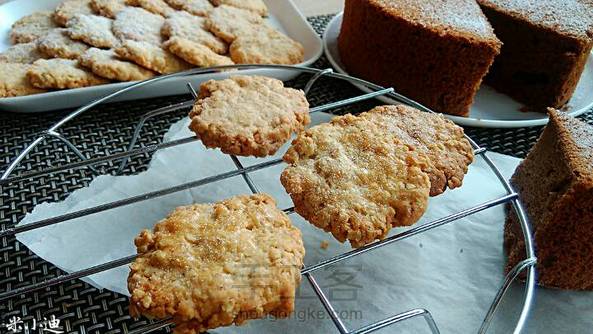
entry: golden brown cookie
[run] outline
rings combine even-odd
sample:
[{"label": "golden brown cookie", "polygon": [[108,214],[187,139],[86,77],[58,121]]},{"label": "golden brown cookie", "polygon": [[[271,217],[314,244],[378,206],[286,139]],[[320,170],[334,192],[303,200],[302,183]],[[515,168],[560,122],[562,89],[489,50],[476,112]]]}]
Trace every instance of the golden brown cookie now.
[{"label": "golden brown cookie", "polygon": [[268,16],[268,9],[263,0],[210,0],[215,6],[226,5],[244,9],[249,10],[256,13],[261,16]]},{"label": "golden brown cookie", "polygon": [[38,51],[37,44],[36,42],[32,42],[28,43],[23,43],[14,45],[10,47],[4,51],[0,53],[0,63],[17,63],[28,64],[32,63],[38,59],[44,58],[44,55]]},{"label": "golden brown cookie", "polygon": [[37,48],[41,52],[49,57],[55,58],[78,59],[82,53],[84,53],[90,46],[86,44],[72,39],[67,35],[67,29],[55,29],[37,40]]},{"label": "golden brown cookie", "polygon": [[431,180],[431,196],[435,196],[444,192],[447,187],[451,189],[460,187],[469,165],[473,162],[473,149],[469,141],[465,138],[463,129],[445,118],[440,114],[422,112],[411,107],[401,105],[395,106],[379,106],[359,116],[376,123],[382,130],[394,135],[403,143],[426,155],[429,160],[428,168],[424,170],[429,176]]},{"label": "golden brown cookie", "polygon": [[152,232],[145,229],[135,240],[139,256],[131,265],[131,271],[128,278],[128,288],[131,294],[130,311],[132,316],[145,315],[152,318],[171,318],[176,325],[173,333],[200,333],[210,329],[233,324],[239,325],[250,319],[262,318],[267,315],[287,318],[294,310],[295,291],[300,282],[300,273],[305,252],[300,231],[293,226],[287,215],[277,208],[275,202],[269,195],[259,194],[250,196],[242,195],[212,204],[198,204],[176,208],[168,217],[157,224]]},{"label": "golden brown cookie", "polygon": [[80,59],[81,65],[89,69],[94,73],[102,77],[117,81],[142,81],[153,77],[157,74],[132,62],[119,59],[113,50],[103,50],[96,48],[91,48],[84,53]]},{"label": "golden brown cookie", "polygon": [[229,57],[218,54],[202,44],[178,37],[173,37],[163,44],[163,47],[182,59],[189,63],[199,67],[206,67],[228,65],[235,64]]},{"label": "golden brown cookie", "polygon": [[163,26],[162,33],[166,38],[178,37],[204,45],[208,47],[218,54],[226,54],[228,51],[228,46],[225,42],[208,31],[205,27],[205,19],[188,13],[183,11],[179,11],[168,16]]},{"label": "golden brown cookie", "polygon": [[427,159],[423,154],[416,152],[379,128],[374,122],[348,114],[344,116],[336,117],[328,123],[313,127],[299,134],[297,138],[284,156],[284,161],[290,165],[281,174],[281,182],[293,200],[296,212],[316,226],[332,233],[335,238],[341,242],[348,240],[353,247],[360,247],[385,237],[392,227],[412,225],[422,216],[427,207],[430,188],[430,179],[423,170],[427,168]]},{"label": "golden brown cookie", "polygon": [[278,31],[266,25],[262,25],[257,31],[250,34],[242,34],[235,39],[230,48],[230,54],[231,58],[235,63],[246,64],[282,64],[291,65],[303,62],[304,58],[304,47],[298,42]]},{"label": "golden brown cookie", "polygon": [[135,62],[137,64],[161,74],[168,74],[187,70],[193,67],[192,65],[159,46],[145,42],[141,42],[130,40],[126,40],[115,50],[116,54],[122,58]]},{"label": "golden brown cookie", "polygon": [[110,82],[106,79],[98,76],[80,67],[79,62],[75,60],[54,58],[46,60],[42,59],[35,61],[27,72],[27,77],[33,86],[46,89],[68,89],[84,87],[104,84]]},{"label": "golden brown cookie", "polygon": [[207,16],[212,9],[214,8],[211,3],[207,0],[165,0],[170,6],[176,9],[185,11],[198,16]]},{"label": "golden brown cookie", "polygon": [[285,87],[282,81],[276,79],[260,76],[236,76],[228,79],[219,81],[211,80],[201,85],[199,96],[189,116],[192,121],[190,127],[208,148],[220,148],[224,153],[245,156],[252,156],[263,157],[274,154],[280,147],[288,141],[293,133],[303,130],[306,125],[310,123],[309,106],[303,91]]},{"label": "golden brown cookie", "polygon": [[52,17],[53,13],[51,12],[38,12],[28,15],[16,21],[12,26],[9,34],[11,42],[14,44],[31,42],[46,34],[51,30],[57,27]]},{"label": "golden brown cookie", "polygon": [[116,18],[113,24],[113,32],[118,39],[123,40],[130,40],[146,42],[160,46],[163,41],[161,30],[165,20],[162,16],[151,13],[142,8],[134,7],[127,7],[117,13]]},{"label": "golden brown cookie", "polygon": [[114,19],[118,12],[126,7],[125,0],[91,0],[90,5],[92,9],[97,15],[104,16],[109,18]]},{"label": "golden brown cookie", "polygon": [[125,0],[127,5],[131,6],[140,7],[154,14],[166,17],[176,11],[171,7],[163,0]]},{"label": "golden brown cookie", "polygon": [[244,34],[247,35],[255,33],[260,28],[264,21],[260,16],[250,11],[225,5],[221,5],[221,6],[214,8],[210,13],[206,21],[206,25],[207,29],[226,42],[231,43],[239,36]]},{"label": "golden brown cookie", "polygon": [[57,6],[54,12],[53,17],[55,21],[59,25],[64,27],[67,26],[67,23],[74,15],[79,14],[89,15],[93,14],[92,10],[90,6],[90,0],[64,0]]},{"label": "golden brown cookie", "polygon": [[0,63],[0,97],[14,97],[42,93],[47,90],[37,88],[31,85],[26,76],[27,72],[31,67],[33,65],[17,63]]},{"label": "golden brown cookie", "polygon": [[119,45],[119,41],[112,32],[113,20],[102,16],[94,15],[75,14],[68,22],[66,32],[71,39],[80,40],[86,43],[99,48],[112,48]]}]

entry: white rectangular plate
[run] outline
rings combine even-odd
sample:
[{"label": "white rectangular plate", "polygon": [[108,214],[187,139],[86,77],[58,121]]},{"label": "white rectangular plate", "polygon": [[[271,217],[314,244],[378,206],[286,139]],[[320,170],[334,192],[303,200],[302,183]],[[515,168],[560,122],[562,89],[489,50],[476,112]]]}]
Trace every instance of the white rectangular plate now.
[{"label": "white rectangular plate", "polygon": [[[49,111],[53,110],[80,106],[133,84],[129,82],[123,82],[91,87],[57,91],[20,97],[0,98],[0,110],[25,113]],[[269,23],[289,36],[303,44],[305,51],[305,61],[297,66],[309,66],[322,54],[322,44],[320,39],[304,17],[290,0],[264,0],[270,11]],[[62,0],[16,0],[0,6],[0,52],[11,46],[8,36],[11,25],[20,18],[37,11],[53,10]],[[173,78],[161,81],[136,90],[132,93],[122,95],[113,101],[121,101],[181,94],[187,92],[184,83],[189,81],[196,86],[203,81],[216,77],[216,74],[200,74],[189,77]],[[299,72],[282,70],[259,70],[243,70],[241,74],[254,74],[271,76],[283,80],[288,80],[296,76]]]}]

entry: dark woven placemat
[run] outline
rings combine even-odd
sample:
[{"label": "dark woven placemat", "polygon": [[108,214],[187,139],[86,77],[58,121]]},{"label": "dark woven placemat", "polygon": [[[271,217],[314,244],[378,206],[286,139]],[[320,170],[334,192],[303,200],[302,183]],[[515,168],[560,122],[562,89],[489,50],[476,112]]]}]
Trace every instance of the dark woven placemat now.
[{"label": "dark woven placemat", "polygon": [[[135,321],[128,316],[127,297],[108,291],[100,291],[81,281],[75,280],[70,282],[0,302],[0,324],[6,323],[13,317],[18,317],[26,323],[54,315],[60,319],[64,330],[70,333],[123,333],[148,324],[145,320]],[[82,115],[59,130],[88,157],[97,157],[124,151],[133,133],[135,124],[146,111],[188,99],[189,95],[109,104]],[[89,169],[77,169],[23,181],[0,187],[0,229],[9,228],[19,221],[39,203],[63,200],[71,192],[88,184],[95,177]],[[60,270],[34,255],[11,236],[0,239],[0,293],[64,274]],[[66,115],[68,111],[40,114],[0,114],[0,171],[4,169],[38,134]],[[490,129],[467,128],[467,133],[479,143],[493,151],[523,157],[529,150],[541,132],[540,128]],[[60,142],[50,138],[34,149],[14,173],[65,164],[79,159]],[[322,78],[309,97],[312,106],[318,105],[361,94],[358,90],[350,84]],[[182,110],[171,115],[151,119],[144,127],[137,147],[160,143],[163,135],[171,124],[187,114],[187,110]],[[125,169],[124,174],[133,174],[145,169],[151,157],[147,154],[133,158]],[[335,110],[336,113],[365,111],[378,102],[368,101],[354,106]],[[318,33],[322,32],[332,16],[321,16],[308,19]],[[113,163],[105,163],[99,166],[107,173],[113,173],[117,166]],[[302,88],[309,76],[303,75],[290,84]],[[323,56],[314,66],[320,68],[331,67]],[[583,119],[593,124],[593,113],[588,113]],[[0,327],[0,334],[7,330]]]}]

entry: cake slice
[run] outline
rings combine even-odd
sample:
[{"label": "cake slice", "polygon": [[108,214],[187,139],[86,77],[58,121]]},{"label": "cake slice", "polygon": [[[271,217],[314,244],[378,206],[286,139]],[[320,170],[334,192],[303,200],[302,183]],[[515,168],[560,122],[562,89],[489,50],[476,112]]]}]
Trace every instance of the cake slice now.
[{"label": "cake slice", "polygon": [[545,112],[547,107],[560,108],[569,101],[574,92],[593,46],[593,1],[589,0],[512,0],[478,0],[484,12],[494,28],[496,34],[504,44],[500,54],[496,59],[485,81],[497,90],[510,96],[535,111]]},{"label": "cake slice", "polygon": [[[542,286],[578,290],[593,290],[593,284],[593,223],[593,127],[563,113],[550,109],[550,121],[534,148],[516,170],[511,180],[525,209],[533,229],[538,260],[537,268],[539,273],[538,284]],[[525,258],[525,247],[515,211],[510,209],[505,230],[505,245],[508,256],[507,271]]]},{"label": "cake slice", "polygon": [[394,87],[396,91],[436,111],[456,115],[467,116],[475,94],[494,59],[500,50],[501,44],[475,0],[346,0],[341,30],[338,43],[341,60],[350,74],[384,86]]}]

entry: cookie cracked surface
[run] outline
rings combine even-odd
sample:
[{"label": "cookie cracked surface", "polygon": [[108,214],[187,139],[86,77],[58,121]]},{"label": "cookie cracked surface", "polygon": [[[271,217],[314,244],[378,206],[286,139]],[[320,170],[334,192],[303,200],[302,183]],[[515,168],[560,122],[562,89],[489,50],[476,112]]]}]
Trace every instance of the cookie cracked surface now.
[{"label": "cookie cracked surface", "polygon": [[114,21],[108,18],[102,16],[94,15],[76,14],[67,22],[67,33],[69,37],[75,40],[80,40],[95,47],[102,48],[112,48],[119,45],[119,41],[113,33],[112,28]]},{"label": "cookie cracked surface", "polygon": [[256,13],[261,16],[268,16],[268,9],[263,0],[210,0],[216,6],[227,5],[243,9],[249,10]]},{"label": "cookie cracked surface", "polygon": [[225,5],[221,5],[211,11],[206,21],[206,25],[207,29],[226,42],[231,43],[239,36],[244,35],[249,35],[255,33],[261,26],[264,22],[260,16],[252,12],[247,10]]},{"label": "cookie cracked surface", "polygon": [[52,17],[54,13],[45,11],[43,12],[37,12],[23,17],[16,21],[12,26],[9,35],[12,44],[25,43],[34,41],[48,33],[51,29],[58,28]]},{"label": "cookie cracked surface", "polygon": [[113,50],[103,50],[96,48],[92,48],[88,50],[81,56],[80,61],[82,65],[88,68],[94,73],[102,77],[118,81],[139,81],[148,79],[154,77],[156,73],[131,62],[119,59]]},{"label": "cookie cracked surface", "polygon": [[301,63],[304,59],[304,48],[301,43],[294,40],[280,32],[266,25],[261,25],[257,31],[249,34],[242,34],[237,37],[231,45],[230,50],[230,56],[233,61],[237,63],[248,64],[282,64],[291,65]]},{"label": "cookie cracked surface", "polygon": [[113,32],[115,36],[121,40],[131,40],[151,43],[152,44],[159,45],[163,42],[163,38],[161,34],[161,30],[165,20],[162,16],[151,13],[142,8],[136,7],[127,7],[117,13],[113,26]]},{"label": "cookie cracked surface", "polygon": [[35,87],[30,83],[26,75],[27,71],[33,66],[29,64],[13,63],[4,63],[0,62],[0,97],[14,97],[34,94],[46,92],[46,90]]},{"label": "cookie cracked surface", "polygon": [[44,54],[50,57],[57,58],[78,59],[85,51],[89,49],[89,45],[72,39],[67,35],[67,29],[54,29],[46,35],[40,38],[37,42],[38,49]]},{"label": "cookie cracked surface", "polygon": [[222,40],[214,35],[206,29],[205,24],[206,19],[198,16],[192,15],[186,12],[180,11],[172,14],[166,19],[162,29],[162,34],[167,38],[171,38],[178,37],[206,46],[215,52],[222,55],[228,53],[228,45]]},{"label": "cookie cracked surface", "polygon": [[0,63],[16,63],[29,64],[41,58],[44,58],[44,55],[38,51],[37,43],[33,42],[28,43],[22,43],[14,45],[10,47],[4,51],[0,53]]},{"label": "cookie cracked surface", "polygon": [[430,178],[422,171],[428,167],[427,157],[411,149],[380,129],[375,123],[363,118],[351,115],[335,117],[331,122],[313,127],[299,134],[283,158],[289,165],[281,174],[281,183],[294,201],[295,211],[314,225],[330,233],[341,242],[348,240],[353,247],[359,247],[385,237],[392,227],[413,225],[423,214],[427,206],[430,188]]},{"label": "cookie cracked surface", "polygon": [[59,25],[64,27],[67,26],[67,22],[73,17],[78,14],[89,15],[94,14],[90,5],[90,0],[64,0],[57,6],[54,12],[53,17],[54,19]]},{"label": "cookie cracked surface", "polygon": [[178,37],[173,37],[163,44],[163,47],[182,59],[189,63],[199,67],[206,67],[227,65],[231,65],[235,63],[228,57],[218,54],[208,47],[202,44],[186,39]]},{"label": "cookie cracked surface", "polygon": [[146,42],[142,42],[130,40],[127,40],[122,42],[121,46],[115,49],[116,54],[122,58],[133,61],[137,64],[161,74],[168,74],[187,70],[193,67],[192,65],[179,58],[170,52],[156,45]]},{"label": "cookie cracked surface", "polygon": [[139,257],[132,263],[127,285],[131,294],[130,313],[134,316],[143,315],[159,318],[171,317],[176,324],[175,333],[199,333],[217,327],[243,323],[248,320],[266,316],[287,317],[294,309],[295,290],[300,282],[300,272],[305,252],[300,231],[292,225],[287,215],[277,208],[275,202],[268,194],[238,196],[212,204],[198,204],[176,208],[168,217],[157,224],[152,232],[145,229],[135,240]]},{"label": "cookie cracked surface", "polygon": [[77,60],[60,59],[55,58],[46,60],[42,59],[36,61],[27,72],[27,77],[33,86],[46,89],[70,89],[98,85],[108,83],[107,79],[98,76],[80,67]]},{"label": "cookie cracked surface", "polygon": [[199,96],[189,116],[192,120],[190,127],[208,148],[220,148],[224,153],[246,156],[253,156],[262,157],[273,154],[284,144],[288,141],[293,133],[301,131],[310,121],[308,103],[302,91],[290,88],[285,88],[282,81],[271,78],[259,76],[236,76],[229,79],[217,81],[211,80],[201,85]]}]

